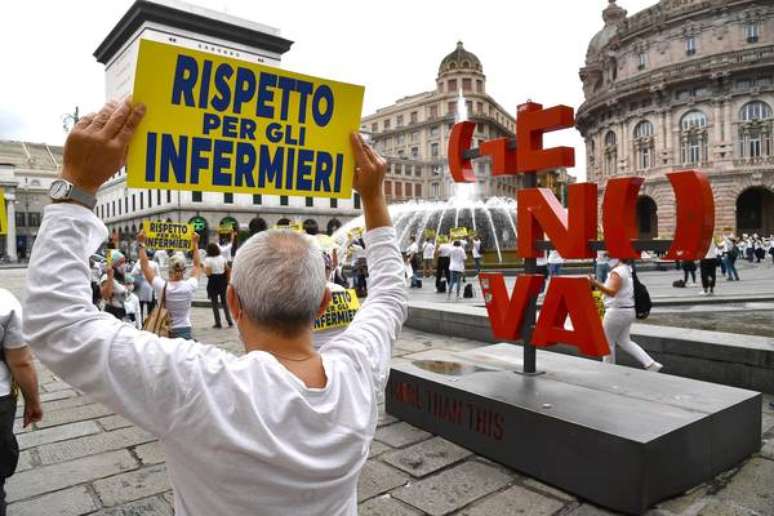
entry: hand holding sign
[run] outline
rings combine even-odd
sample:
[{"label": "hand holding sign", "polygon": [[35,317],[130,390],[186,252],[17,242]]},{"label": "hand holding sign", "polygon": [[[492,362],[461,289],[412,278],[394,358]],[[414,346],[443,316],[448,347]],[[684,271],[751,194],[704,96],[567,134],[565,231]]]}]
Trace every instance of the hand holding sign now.
[{"label": "hand holding sign", "polygon": [[83,190],[95,194],[99,187],[121,168],[125,162],[129,142],[145,112],[143,104],[134,105],[127,99],[120,103],[113,101],[106,103],[98,113],[85,116],[78,121],[69,134],[65,144],[61,176]]},{"label": "hand holding sign", "polygon": [[354,150],[356,166],[353,182],[353,186],[360,194],[363,201],[363,207],[366,229],[370,230],[381,227],[392,225],[383,188],[383,184],[386,171],[386,161],[367,144],[359,134],[353,133],[350,138]]}]

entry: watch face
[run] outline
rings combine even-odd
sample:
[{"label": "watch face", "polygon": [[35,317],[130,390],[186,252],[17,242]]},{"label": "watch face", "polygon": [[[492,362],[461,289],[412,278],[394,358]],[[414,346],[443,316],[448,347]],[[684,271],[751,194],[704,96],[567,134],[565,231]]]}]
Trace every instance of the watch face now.
[{"label": "watch face", "polygon": [[50,196],[54,199],[60,200],[65,198],[69,188],[69,184],[63,180],[57,180],[52,183],[50,192]]}]

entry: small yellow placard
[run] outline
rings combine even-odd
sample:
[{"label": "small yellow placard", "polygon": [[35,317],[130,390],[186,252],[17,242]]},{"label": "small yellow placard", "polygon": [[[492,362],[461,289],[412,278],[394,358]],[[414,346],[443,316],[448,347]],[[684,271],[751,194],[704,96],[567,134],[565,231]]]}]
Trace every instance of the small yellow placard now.
[{"label": "small yellow placard", "polygon": [[193,225],[189,223],[178,223],[159,221],[143,221],[143,230],[146,236],[146,244],[148,248],[159,250],[158,249],[187,251],[192,249],[192,237],[194,233]]},{"label": "small yellow placard", "polygon": [[465,227],[457,227],[455,228],[451,228],[449,233],[451,239],[462,239],[467,237],[468,233],[468,229]]},{"label": "small yellow placard", "polygon": [[130,145],[127,164],[128,187],[340,198],[351,197],[354,157],[349,135],[359,130],[364,87],[304,75],[268,66],[143,39],[140,43],[133,98],[147,106],[147,111]]},{"label": "small yellow placard", "polygon": [[274,225],[273,229],[278,230],[287,230],[296,232],[300,233],[304,232],[302,223],[298,222],[291,222],[290,224],[284,225],[279,225],[281,224]]},{"label": "small yellow placard", "polygon": [[439,244],[444,244],[449,242],[449,237],[446,235],[438,235],[436,239],[436,243]]},{"label": "small yellow placard", "polygon": [[352,288],[344,291],[337,291],[332,293],[333,298],[330,304],[322,316],[315,321],[314,331],[322,331],[330,329],[346,327],[351,323],[360,307],[360,303],[355,291]]}]

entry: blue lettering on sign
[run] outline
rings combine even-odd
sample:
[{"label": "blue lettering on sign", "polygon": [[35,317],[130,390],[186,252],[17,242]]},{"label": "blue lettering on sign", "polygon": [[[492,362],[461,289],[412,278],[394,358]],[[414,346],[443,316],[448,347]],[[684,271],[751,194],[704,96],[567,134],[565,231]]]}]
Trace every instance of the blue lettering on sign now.
[{"label": "blue lettering on sign", "polygon": [[196,84],[198,75],[198,68],[196,60],[192,57],[182,54],[178,56],[172,90],[172,104],[179,105],[181,101],[181,97],[185,96],[184,101],[186,106],[193,107],[194,105],[193,89]]},{"label": "blue lettering on sign", "polygon": [[209,138],[194,137],[192,142],[190,181],[191,184],[199,184],[199,178],[200,172],[209,168],[209,159],[201,154],[204,152],[210,152],[212,148],[212,142]]},{"label": "blue lettering on sign", "polygon": [[210,81],[212,70],[212,62],[207,60],[203,64],[201,84],[200,88],[199,97],[199,107],[203,109],[207,108],[208,104]]},{"label": "blue lettering on sign", "polygon": [[231,101],[231,90],[228,83],[228,79],[233,75],[233,69],[229,64],[223,63],[218,66],[215,72],[215,88],[219,94],[213,98],[211,103],[213,108],[221,112],[227,110]]},{"label": "blue lettering on sign", "polygon": [[230,168],[231,162],[230,155],[233,151],[234,146],[232,141],[222,140],[215,140],[214,144],[213,161],[212,184],[219,186],[231,186],[231,174],[223,171]]},{"label": "blue lettering on sign", "polygon": [[157,134],[154,132],[148,132],[146,140],[146,173],[145,177],[147,182],[153,182],[155,179],[155,171],[156,149]]},{"label": "blue lettering on sign", "polygon": [[[334,108],[334,100],[332,91],[328,85],[321,85],[316,90],[313,97],[313,117],[317,126],[324,127],[329,123],[332,117]],[[326,110],[322,112],[320,105],[325,100]]]},{"label": "blue lettering on sign", "polygon": [[314,151],[307,149],[300,149],[298,152],[298,168],[296,182],[297,190],[310,191],[312,188],[312,181],[311,177],[312,169],[310,162],[314,159]]},{"label": "blue lettering on sign", "polygon": [[181,135],[178,150],[175,149],[175,142],[173,136],[168,134],[162,134],[161,145],[160,170],[159,180],[165,182],[169,182],[169,169],[171,165],[174,172],[176,183],[186,183],[186,163],[188,152],[188,138]]},{"label": "blue lettering on sign", "polygon": [[329,152],[318,152],[316,164],[316,172],[314,186],[315,191],[321,191],[330,192],[331,190],[330,176],[332,171],[333,165],[332,158]]},{"label": "blue lettering on sign", "polygon": [[274,118],[274,108],[265,103],[270,102],[274,99],[274,92],[267,88],[277,85],[277,76],[269,73],[261,73],[259,82],[256,111],[256,115],[259,117],[268,118]]},{"label": "blue lettering on sign", "polygon": [[233,112],[238,114],[241,113],[242,104],[243,104],[251,100],[255,94],[256,83],[255,74],[250,70],[242,67],[238,67],[237,72],[236,79]]},{"label": "blue lettering on sign", "polygon": [[282,173],[284,158],[284,148],[277,148],[273,160],[271,159],[269,146],[264,145],[260,145],[260,151],[258,185],[261,188],[265,187],[267,181],[274,182],[277,188],[281,188],[282,178]]},{"label": "blue lettering on sign", "polygon": [[235,175],[235,186],[242,186],[255,187],[255,182],[253,172],[255,167],[256,155],[254,146],[250,143],[238,142],[236,150]]}]

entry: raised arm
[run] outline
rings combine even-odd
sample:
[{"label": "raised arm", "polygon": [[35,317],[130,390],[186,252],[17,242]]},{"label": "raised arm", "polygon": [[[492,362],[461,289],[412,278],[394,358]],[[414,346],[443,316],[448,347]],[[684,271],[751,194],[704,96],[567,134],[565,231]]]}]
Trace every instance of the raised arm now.
[{"label": "raised arm", "polygon": [[192,255],[193,265],[191,276],[197,278],[204,272],[201,265],[201,260],[199,246],[199,241],[200,237],[198,233],[194,232],[192,239],[193,249]]},{"label": "raised arm", "polygon": [[330,344],[331,348],[340,347],[352,353],[364,356],[374,376],[376,389],[383,389],[387,378],[392,347],[398,336],[407,315],[407,295],[403,283],[404,267],[395,232],[391,222],[383,189],[386,162],[357,135],[353,135],[352,142],[355,151],[357,167],[353,184],[361,196],[367,232],[363,236],[366,246],[366,254],[369,270],[369,296],[345,333]]},{"label": "raised arm", "polygon": [[146,251],[146,241],[147,239],[143,229],[137,235],[139,251],[140,264],[143,275],[148,283],[152,285],[156,275],[155,271],[151,265]]},{"label": "raised arm", "polygon": [[[170,430],[172,414],[190,406],[189,397],[199,368],[203,369],[214,360],[230,360],[220,350],[179,339],[162,339],[151,333],[141,331],[97,309],[91,302],[88,257],[107,236],[107,229],[91,210],[72,202],[59,202],[47,206],[29,264],[23,326],[24,337],[41,361],[64,381],[158,436],[165,436]],[[143,113],[142,109],[125,101],[120,107],[112,102],[96,115],[83,117],[71,131],[65,144],[62,177],[92,195],[123,163],[129,141]]]}]

